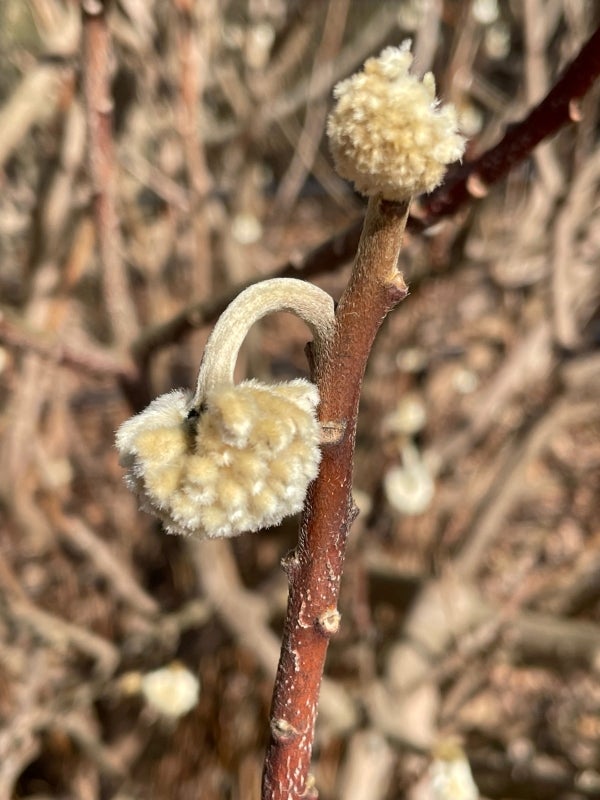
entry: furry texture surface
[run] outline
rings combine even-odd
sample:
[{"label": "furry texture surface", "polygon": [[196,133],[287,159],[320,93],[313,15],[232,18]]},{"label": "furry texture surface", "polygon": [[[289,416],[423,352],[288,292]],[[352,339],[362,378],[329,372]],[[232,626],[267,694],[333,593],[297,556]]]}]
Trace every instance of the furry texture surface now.
[{"label": "furry texture surface", "polygon": [[233,386],[216,387],[207,393],[199,417],[188,420],[192,394],[181,389],[156,398],[144,411],[122,424],[117,433],[116,440],[122,464],[127,470],[126,483],[140,496],[142,508],[160,518],[168,532],[210,538],[231,536],[273,525],[301,509],[309,482],[316,477],[321,456],[319,448],[320,427],[315,414],[319,399],[316,385],[300,378],[287,383],[268,385],[252,380]]},{"label": "furry texture surface", "polygon": [[440,105],[435,96],[435,82],[432,73],[427,73],[422,80],[408,73],[412,60],[409,39],[399,47],[387,47],[379,56],[366,60],[363,71],[337,84],[333,92],[337,102],[328,119],[327,131],[337,172],[343,177],[353,182],[357,191],[368,196],[380,194],[387,200],[404,201],[415,195],[432,190],[441,183],[448,164],[462,158],[466,140],[458,133],[456,112],[452,105]]},{"label": "furry texture surface", "polygon": [[200,690],[200,685],[197,677],[184,666],[176,661],[169,665],[148,673],[141,678],[141,693],[150,707],[167,717],[175,719],[185,715],[197,704]]}]

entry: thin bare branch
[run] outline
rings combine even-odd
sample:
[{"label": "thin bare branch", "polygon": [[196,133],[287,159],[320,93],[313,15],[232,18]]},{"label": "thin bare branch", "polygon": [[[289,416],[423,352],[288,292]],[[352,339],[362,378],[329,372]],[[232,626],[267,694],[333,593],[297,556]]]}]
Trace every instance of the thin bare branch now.
[{"label": "thin bare branch", "polygon": [[265,762],[262,797],[266,800],[297,800],[308,795],[308,777],[319,690],[328,643],[339,627],[338,597],[347,537],[355,513],[351,494],[353,461],[359,395],[366,363],[377,331],[387,312],[406,296],[407,289],[396,266],[409,207],[371,198],[351,280],[338,306],[336,331],[331,349],[315,367],[321,400],[319,415],[322,423],[339,423],[344,431],[339,442],[325,446],[319,476],[309,489],[296,550],[284,560],[291,588],[271,712],[271,735]]},{"label": "thin bare branch", "polygon": [[89,165],[93,194],[93,206],[101,268],[103,291],[111,329],[118,344],[124,349],[133,339],[137,328],[135,308],[131,297],[122,256],[123,252],[116,202],[116,166],[113,136],[113,102],[111,94],[111,42],[106,13],[111,0],[81,0],[83,39],[83,81],[89,137]]}]

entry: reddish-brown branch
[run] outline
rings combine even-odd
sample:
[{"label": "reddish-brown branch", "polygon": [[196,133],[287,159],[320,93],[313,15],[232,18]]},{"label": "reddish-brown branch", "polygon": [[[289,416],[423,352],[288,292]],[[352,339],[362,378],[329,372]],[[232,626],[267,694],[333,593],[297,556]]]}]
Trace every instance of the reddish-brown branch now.
[{"label": "reddish-brown branch", "polygon": [[92,185],[94,219],[101,266],[103,293],[112,332],[118,344],[123,348],[130,344],[136,332],[135,311],[127,283],[123,261],[119,222],[116,207],[116,169],[113,136],[113,102],[111,94],[111,42],[106,16],[110,0],[81,0],[82,24],[82,72],[88,131],[89,172]]},{"label": "reddish-brown branch", "polygon": [[342,431],[338,442],[325,446],[319,476],[309,490],[297,548],[285,562],[290,584],[290,595],[271,713],[271,736],[266,758],[263,782],[263,800],[297,800],[316,795],[307,780],[311,754],[319,690],[328,642],[340,623],[337,605],[347,534],[353,518],[352,473],[356,424],[361,384],[367,360],[376,334],[385,316],[408,292],[396,265],[407,215],[407,207],[374,199],[370,203],[351,279],[338,307],[336,333],[330,350],[316,366],[315,372],[321,395],[320,416],[322,422],[338,425]]},{"label": "reddish-brown branch", "polygon": [[478,184],[487,187],[504,177],[513,166],[525,159],[542,140],[553,135],[566,123],[577,120],[577,104],[591,87],[600,74],[600,28],[598,28],[584,45],[577,56],[564,71],[561,77],[542,101],[520,122],[510,127],[500,142],[488,150],[476,160],[455,168],[448,176],[444,184],[431,194],[424,202],[425,215],[420,224],[428,226],[441,217],[452,213],[472,197],[468,187],[475,177]]},{"label": "reddish-brown branch", "polygon": [[[347,535],[352,519],[352,465],[359,396],[365,365],[376,333],[387,312],[407,293],[396,266],[407,209],[371,199],[350,283],[339,304],[335,338],[331,350],[316,367],[316,378],[321,394],[320,421],[346,426],[340,441],[325,447],[319,477],[309,489],[297,549],[285,562],[291,588],[271,714],[271,732],[263,779],[263,800],[296,800],[317,795],[308,776],[320,683],[329,639],[340,623],[337,605]],[[501,143],[473,163],[458,168],[452,181],[428,199],[424,218],[412,226],[423,227],[466,202],[473,177],[485,185],[498,180],[541,141],[573,116],[573,102],[583,96],[600,70],[600,31],[595,33],[546,99],[519,125],[507,132]]]}]

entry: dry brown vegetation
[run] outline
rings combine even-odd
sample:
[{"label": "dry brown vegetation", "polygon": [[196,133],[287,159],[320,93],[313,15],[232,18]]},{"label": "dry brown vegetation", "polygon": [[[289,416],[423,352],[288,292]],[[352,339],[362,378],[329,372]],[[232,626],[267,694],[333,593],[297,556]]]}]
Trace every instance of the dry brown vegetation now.
[{"label": "dry brown vegetation", "polygon": [[[479,155],[542,98],[599,23],[598,5],[590,0],[502,2],[497,22],[484,22],[485,3],[454,0],[368,3],[352,0],[213,2],[122,0],[111,8],[106,31],[81,31],[80,4],[66,0],[6,0],[0,4],[0,473],[0,798],[258,799],[270,700],[288,587],[279,562],[296,540],[295,524],[228,542],[196,542],[165,536],[125,489],[113,442],[118,424],[162,391],[193,384],[209,324],[239,287],[271,274],[309,275],[338,299],[347,279],[351,249],[339,239],[308,261],[303,256],[361,218],[363,203],[334,175],[322,136],[332,85],[383,46],[413,35],[418,67],[435,71],[441,95],[459,106],[472,130],[468,159]],[[424,800],[429,747],[440,736],[461,735],[483,797],[574,800],[600,796],[600,370],[598,314],[599,208],[598,85],[570,110],[574,121],[492,187],[471,183],[471,200],[452,217],[408,237],[400,261],[412,293],[386,321],[371,358],[362,397],[354,485],[361,512],[352,529],[342,588],[342,628],[329,647],[312,769],[323,800]],[[305,327],[286,315],[260,322],[243,348],[238,374],[279,378],[304,372]],[[200,703],[185,718],[170,723],[125,690],[123,675],[158,668],[177,658],[201,679]],[[435,494],[418,516],[395,511],[383,478],[410,453],[399,423],[423,412],[425,424],[409,438],[435,482]],[[98,61],[104,33],[115,53]],[[103,70],[110,71],[113,107],[102,83]],[[96,140],[85,132],[96,113]]]}]

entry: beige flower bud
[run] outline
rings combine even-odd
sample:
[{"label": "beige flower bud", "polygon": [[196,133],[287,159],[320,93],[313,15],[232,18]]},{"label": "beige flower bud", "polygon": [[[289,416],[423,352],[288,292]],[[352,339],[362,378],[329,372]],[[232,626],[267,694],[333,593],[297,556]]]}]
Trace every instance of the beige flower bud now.
[{"label": "beige flower bud", "polygon": [[222,315],[207,344],[195,394],[181,389],[157,398],[142,412],[121,425],[115,438],[129,487],[140,497],[142,508],[160,518],[168,532],[210,538],[231,536],[273,525],[301,509],[309,482],[316,477],[320,460],[320,426],[315,415],[319,400],[317,386],[303,379],[268,386],[252,379],[234,386],[233,373],[237,353],[247,331],[254,321],[270,311],[284,309],[297,312],[314,330],[316,347],[325,347],[334,325],[332,298],[314,286],[292,279],[278,279],[255,285],[241,294]]},{"label": "beige flower bud", "polygon": [[429,768],[429,774],[432,800],[478,800],[479,792],[473,778],[468,760],[459,740],[451,736],[437,745],[433,751],[433,760]]},{"label": "beige flower bud", "polygon": [[366,60],[363,71],[339,83],[334,90],[336,104],[328,119],[327,130],[336,169],[340,176],[353,182],[357,191],[368,196],[380,194],[387,200],[404,201],[415,195],[430,191],[442,182],[447,164],[462,158],[466,141],[457,131],[457,114],[452,105],[440,105],[435,96],[435,80],[430,72],[420,80],[409,72],[412,59],[409,39],[399,47],[388,47],[377,57]]},{"label": "beige flower bud", "polygon": [[435,493],[435,485],[429,469],[422,459],[420,453],[412,442],[408,441],[402,446],[403,465],[391,467],[384,476],[383,483],[386,498],[392,507],[406,516],[417,515],[424,513],[430,505]]},{"label": "beige flower bud", "polygon": [[141,678],[140,689],[142,694],[149,705],[163,715],[174,719],[185,715],[195,707],[198,701],[200,689],[199,679],[184,666],[176,661],[171,664],[146,674]]}]

